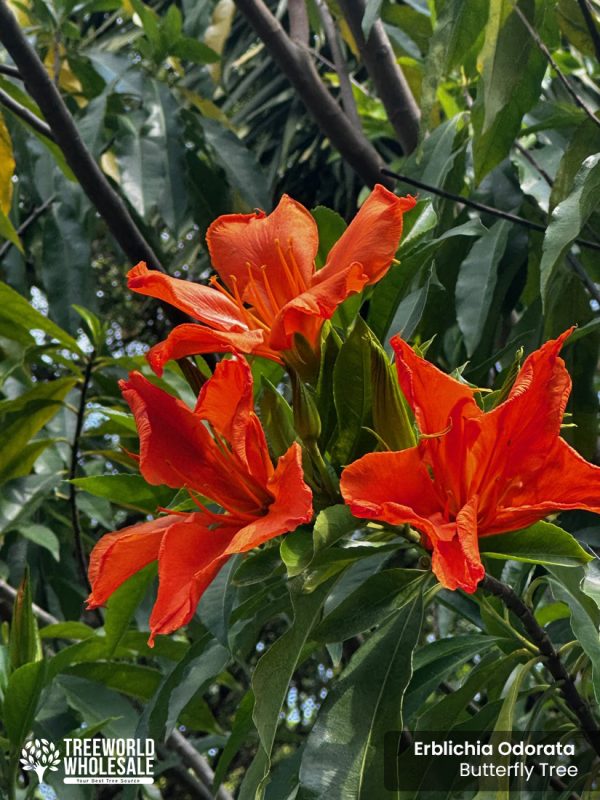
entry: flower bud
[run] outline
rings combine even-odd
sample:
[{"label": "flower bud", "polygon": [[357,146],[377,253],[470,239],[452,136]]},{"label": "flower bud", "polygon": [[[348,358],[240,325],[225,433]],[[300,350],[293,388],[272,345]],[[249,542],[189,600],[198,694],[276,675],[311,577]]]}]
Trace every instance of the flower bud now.
[{"label": "flower bud", "polygon": [[321,420],[312,391],[309,386],[305,384],[295,372],[291,370],[290,374],[292,387],[293,406],[294,426],[301,439],[306,443],[317,441],[321,433]]},{"label": "flower bud", "polygon": [[371,377],[373,390],[372,401],[373,427],[376,433],[391,450],[398,451],[414,446],[416,442],[416,436],[406,401],[400,389],[392,366],[387,355],[378,343],[373,342],[373,346],[371,350]]}]

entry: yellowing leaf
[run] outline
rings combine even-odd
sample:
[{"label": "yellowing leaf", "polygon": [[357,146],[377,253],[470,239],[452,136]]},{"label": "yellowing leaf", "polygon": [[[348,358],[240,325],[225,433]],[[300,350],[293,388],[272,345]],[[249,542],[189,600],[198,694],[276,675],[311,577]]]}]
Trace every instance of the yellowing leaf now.
[{"label": "yellowing leaf", "polygon": [[65,45],[59,44],[57,52],[56,44],[52,43],[43,62],[50,76],[54,79],[58,69],[58,84],[61,89],[73,96],[78,105],[82,107],[86,105],[87,101],[83,95],[83,90],[80,82],[73,72],[69,64],[64,46]]},{"label": "yellowing leaf", "polygon": [[120,175],[115,154],[111,151],[105,151],[100,158],[100,165],[105,174],[111,178],[117,183],[120,183]]},{"label": "yellowing leaf", "polygon": [[0,113],[0,209],[6,216],[10,211],[12,201],[13,187],[12,179],[15,171],[15,162],[13,151],[11,138],[2,115]]},{"label": "yellowing leaf", "polygon": [[[211,23],[206,30],[204,39],[204,43],[210,47],[219,54],[223,53],[223,48],[231,30],[232,23],[235,10],[235,4],[234,0],[219,0],[213,12]],[[208,65],[208,69],[215,83],[219,82],[221,75],[221,66],[220,62]]]}]

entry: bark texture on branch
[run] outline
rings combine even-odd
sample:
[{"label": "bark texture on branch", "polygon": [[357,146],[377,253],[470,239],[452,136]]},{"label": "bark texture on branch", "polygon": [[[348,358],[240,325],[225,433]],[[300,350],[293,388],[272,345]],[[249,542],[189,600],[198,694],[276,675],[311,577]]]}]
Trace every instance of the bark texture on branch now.
[{"label": "bark texture on branch", "polygon": [[420,112],[411,90],[397,61],[388,36],[381,20],[376,20],[366,41],[362,29],[362,21],[365,10],[364,0],[339,0],[340,7],[354,37],[363,61],[396,134],[397,139],[405,154],[411,153],[417,145],[420,121]]},{"label": "bark texture on branch", "polygon": [[367,185],[372,186],[376,183],[383,183],[391,188],[394,184],[381,176],[382,162],[375,149],[361,131],[357,131],[324,86],[309,54],[306,49],[292,40],[262,0],[236,0],[236,4],[265,46],[270,55],[293,86],[308,111],[324,134],[328,137],[333,145]]}]

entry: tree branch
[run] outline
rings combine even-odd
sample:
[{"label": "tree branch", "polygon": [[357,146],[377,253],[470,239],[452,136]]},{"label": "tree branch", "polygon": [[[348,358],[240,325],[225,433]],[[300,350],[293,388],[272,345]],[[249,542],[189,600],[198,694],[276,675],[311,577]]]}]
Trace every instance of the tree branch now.
[{"label": "tree branch", "polygon": [[[0,599],[4,600],[11,608],[15,604],[18,591],[4,581],[0,579]],[[45,625],[50,625],[59,622],[59,620],[40,607],[33,603],[32,604],[32,611],[35,617]]]},{"label": "tree branch", "polygon": [[576,92],[558,66],[550,51],[518,5],[514,5],[514,10],[538,47],[556,73],[559,79],[575,103],[596,125],[600,126],[600,120]]},{"label": "tree branch", "polygon": [[397,138],[405,154],[411,153],[417,145],[420,121],[420,112],[411,90],[401,69],[397,62],[393,49],[382,22],[378,18],[373,25],[368,40],[365,40],[362,28],[362,21],[365,10],[364,0],[339,0],[339,4],[359,49],[363,61],[372,80],[378,95],[384,106]]},{"label": "tree branch", "polygon": [[327,3],[323,0],[315,0],[333,60],[334,66],[340,82],[340,93],[342,104],[346,115],[357,130],[362,131],[362,127],[356,105],[346,61],[340,47],[337,31]]},{"label": "tree branch", "polygon": [[21,76],[17,68],[10,65],[0,64],[0,75],[6,75],[15,79],[22,80]]},{"label": "tree branch", "polygon": [[0,88],[0,103],[35,130],[49,139],[55,141],[52,131],[48,125],[36,115],[27,108],[19,103],[6,92]]},{"label": "tree branch", "polygon": [[588,0],[578,0],[578,3],[591,37],[594,47],[596,55],[596,59],[600,62],[600,34],[597,28],[589,5]]},{"label": "tree branch", "polygon": [[538,623],[532,611],[514,591],[511,587],[487,574],[479,585],[484,590],[500,598],[505,606],[519,618],[524,628],[544,659],[546,666],[556,682],[563,697],[580,722],[581,728],[592,747],[600,756],[600,730],[588,706],[580,695],[572,678],[568,673],[559,655],[545,630]]},{"label": "tree branch", "polygon": [[309,20],[306,7],[305,0],[288,0],[288,10],[290,38],[295,42],[303,46],[308,46],[309,42],[310,30]]},{"label": "tree branch", "polygon": [[[306,49],[292,41],[262,0],[236,0],[236,4],[265,46],[272,58],[289,80],[311,116],[341,155],[354,169],[366,184],[370,186],[382,181],[380,172],[381,160],[375,149],[361,131],[356,131],[323,84]],[[386,181],[387,186],[394,185]]]},{"label": "tree branch", "polygon": [[91,594],[92,589],[87,572],[87,561],[83,546],[81,525],[76,500],[76,487],[73,481],[76,477],[79,454],[79,446],[85,415],[87,395],[94,365],[95,355],[93,351],[88,358],[85,369],[77,413],[75,430],[71,447],[71,459],[69,473],[69,502],[74,538],[75,549],[79,568],[82,580]]}]

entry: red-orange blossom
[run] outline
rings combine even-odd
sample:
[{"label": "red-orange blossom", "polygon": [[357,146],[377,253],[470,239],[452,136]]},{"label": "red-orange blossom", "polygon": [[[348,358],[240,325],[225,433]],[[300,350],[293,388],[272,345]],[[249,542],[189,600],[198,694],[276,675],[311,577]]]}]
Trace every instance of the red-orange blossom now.
[{"label": "red-orange blossom", "polygon": [[325,265],[317,272],[315,265],[319,242],[317,226],[313,217],[301,204],[284,195],[273,213],[233,214],[219,217],[209,227],[206,238],[213,265],[219,277],[211,280],[211,287],[171,277],[149,269],[142,261],[128,273],[128,287],[141,294],[161,299],[196,319],[201,324],[181,324],[163,341],[150,350],[147,360],[159,376],[168,360],[210,352],[234,352],[258,355],[282,362],[293,348],[295,334],[300,335],[316,350],[322,324],[348,296],[381,279],[392,264],[402,233],[403,214],[415,205],[415,198],[397,196],[378,184],[330,252]]},{"label": "red-orange blossom", "polygon": [[342,475],[341,488],[345,499],[355,515],[398,525],[408,523],[423,534],[424,542],[432,552],[432,569],[444,587],[473,592],[485,573],[479,554],[478,537],[527,527],[557,510],[582,509],[600,513],[600,467],[589,464],[560,437],[560,428],[572,383],[559,352],[571,329],[531,354],[525,361],[506,401],[485,414],[475,402],[472,388],[447,375],[422,358],[399,336],[392,339],[400,385],[414,412],[421,438],[417,446],[398,452],[370,453],[349,466]]},{"label": "red-orange blossom", "polygon": [[140,471],[148,483],[186,489],[210,499],[223,508],[224,513],[214,513],[198,502],[198,510],[190,513],[175,512],[103,536],[92,551],[89,570],[92,591],[88,600],[88,609],[102,605],[123,582],[151,562],[158,561],[159,590],[150,619],[151,644],[156,634],[171,632],[190,620],[203,592],[232,554],[245,552],[282,533],[293,530],[312,518],[312,494],[303,477],[300,446],[294,442],[273,468],[263,429],[253,409],[253,382],[248,364],[242,359],[221,361],[212,377],[202,388],[195,410],[151,383],[138,372],[131,373],[128,381],[121,381],[121,389],[134,414],[140,439]]}]

